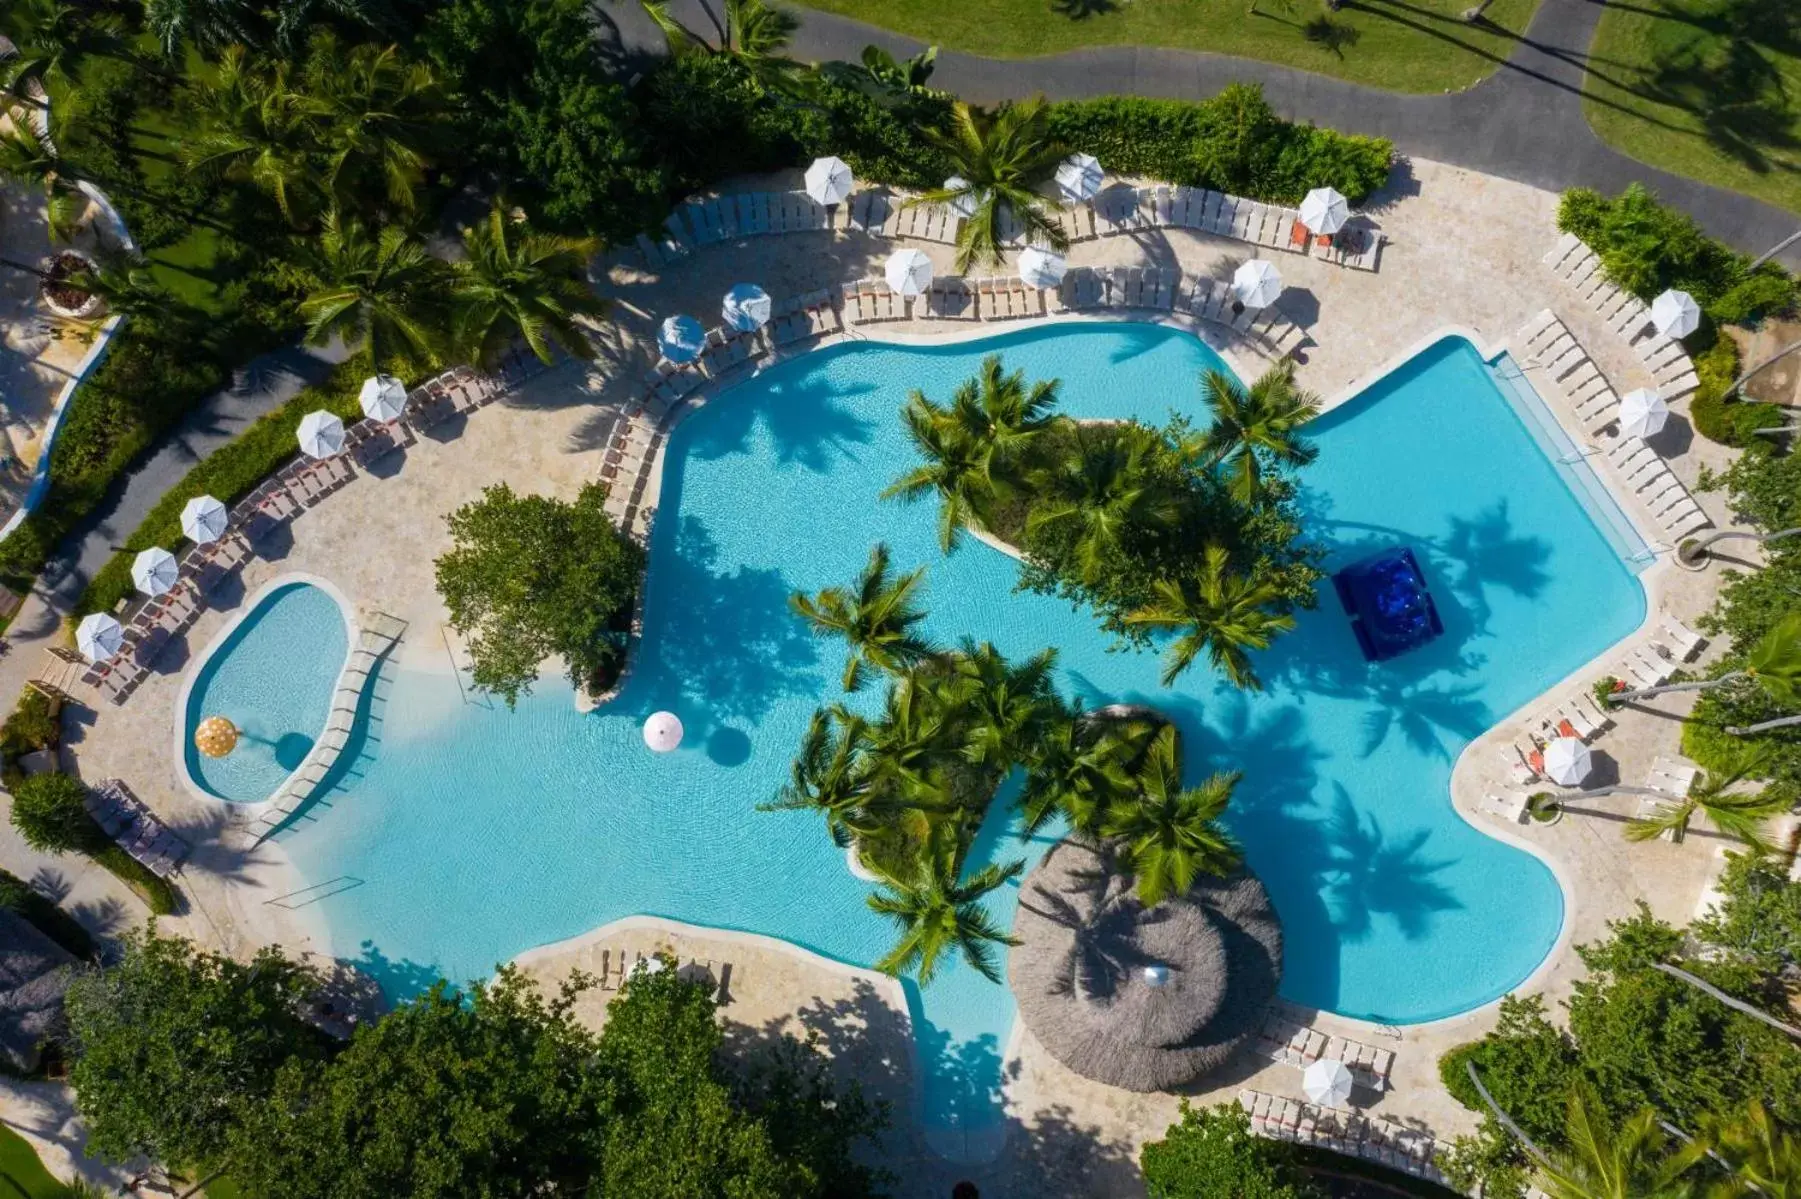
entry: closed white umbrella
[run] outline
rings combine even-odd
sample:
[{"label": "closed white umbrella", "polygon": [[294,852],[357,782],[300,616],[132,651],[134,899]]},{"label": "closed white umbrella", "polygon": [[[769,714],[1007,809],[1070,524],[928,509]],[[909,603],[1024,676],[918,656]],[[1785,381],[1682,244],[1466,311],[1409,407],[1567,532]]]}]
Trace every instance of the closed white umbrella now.
[{"label": "closed white umbrella", "polygon": [[102,613],[96,613],[85,617],[78,626],[76,637],[78,649],[91,664],[108,661],[119,652],[123,644],[123,628],[115,618]]},{"label": "closed white umbrella", "polygon": [[1034,288],[1047,289],[1057,287],[1068,270],[1067,258],[1055,251],[1031,245],[1021,252],[1018,261],[1018,270],[1023,281]]},{"label": "closed white umbrella", "polygon": [[316,460],[332,457],[343,450],[345,442],[345,430],[342,421],[329,411],[319,410],[310,413],[302,418],[297,431],[297,438],[302,454]]},{"label": "closed white umbrella", "polygon": [[1621,436],[1644,438],[1652,436],[1659,432],[1665,425],[1669,412],[1666,402],[1652,390],[1641,388],[1628,393],[1621,401],[1618,414]]},{"label": "closed white umbrella", "polygon": [[1332,1107],[1342,1107],[1347,1103],[1352,1093],[1354,1082],[1352,1075],[1343,1062],[1335,1059],[1320,1059],[1308,1066],[1304,1072],[1302,1088],[1305,1095],[1311,1102]]},{"label": "closed white umbrella", "polygon": [[657,339],[660,351],[664,359],[674,363],[685,363],[695,361],[706,347],[706,332],[697,319],[686,315],[677,315],[665,319],[660,326]]},{"label": "closed white umbrella", "polygon": [[958,193],[947,202],[949,207],[961,217],[966,219],[972,216],[979,205],[979,197],[974,191],[968,190],[970,186],[969,182],[960,176],[953,175],[945,180],[943,184],[944,190]]},{"label": "closed white umbrella", "polygon": [[901,249],[886,259],[885,278],[892,291],[906,297],[913,297],[922,294],[930,285],[933,278],[933,269],[929,256],[917,249]]},{"label": "closed white umbrella", "polygon": [[174,556],[160,547],[152,547],[139,553],[133,561],[132,576],[136,589],[152,598],[162,596],[175,586],[179,579],[179,564]]},{"label": "closed white umbrella", "polygon": [[657,711],[647,718],[642,731],[643,739],[648,747],[657,753],[667,753],[679,747],[683,734],[683,725],[676,715],[667,711]]},{"label": "closed white umbrella", "polygon": [[1101,188],[1105,174],[1097,158],[1084,153],[1076,153],[1063,160],[1055,171],[1055,182],[1058,189],[1067,201],[1078,203],[1090,200]]},{"label": "closed white umbrella", "polygon": [[1235,272],[1232,285],[1235,297],[1246,308],[1261,309],[1273,303],[1281,293],[1283,286],[1279,273],[1273,264],[1265,260],[1252,260],[1240,266]]},{"label": "closed white umbrella", "polygon": [[1345,197],[1330,187],[1314,189],[1307,193],[1299,209],[1300,221],[1313,233],[1330,235],[1340,230],[1349,218],[1349,205]]},{"label": "closed white umbrella", "polygon": [[203,495],[188,501],[181,514],[180,522],[183,533],[189,540],[202,545],[215,541],[224,535],[229,525],[229,514],[223,503],[210,495]]},{"label": "closed white umbrella", "polygon": [[359,403],[365,416],[379,421],[390,422],[399,418],[403,411],[407,400],[407,394],[404,385],[394,376],[377,374],[365,380],[359,393]]},{"label": "closed white umbrella", "polygon": [[733,286],[724,298],[722,306],[722,318],[733,328],[743,332],[755,331],[768,322],[772,314],[772,300],[762,288],[754,284],[743,283]]},{"label": "closed white umbrella", "polygon": [[804,184],[807,194],[818,203],[829,206],[841,203],[849,197],[854,183],[854,176],[847,164],[835,157],[822,157],[813,161],[806,171]]},{"label": "closed white umbrella", "polygon": [[1563,786],[1579,786],[1588,776],[1592,768],[1592,757],[1590,749],[1578,739],[1571,737],[1560,737],[1550,742],[1543,751],[1544,773],[1554,782]]},{"label": "closed white umbrella", "polygon": [[1699,326],[1701,313],[1698,305],[1691,295],[1683,291],[1672,289],[1663,292],[1654,299],[1651,308],[1652,323],[1659,333],[1667,337],[1684,338],[1694,333]]}]

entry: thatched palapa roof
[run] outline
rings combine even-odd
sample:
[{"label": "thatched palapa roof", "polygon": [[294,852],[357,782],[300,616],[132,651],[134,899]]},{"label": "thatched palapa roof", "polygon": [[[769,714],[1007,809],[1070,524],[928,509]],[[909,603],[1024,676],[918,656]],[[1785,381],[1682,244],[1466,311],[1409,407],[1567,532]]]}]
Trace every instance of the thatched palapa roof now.
[{"label": "thatched palapa roof", "polygon": [[1281,926],[1262,884],[1245,870],[1225,878],[1201,878],[1188,893],[1147,910],[1099,849],[1068,839],[1054,848],[1024,881],[1013,933],[1021,942],[1009,952],[1009,978],[1023,1021],[1051,1054],[1084,1077],[1136,1091],[1169,1090],[1218,1069],[1256,1030],[1281,978]]}]

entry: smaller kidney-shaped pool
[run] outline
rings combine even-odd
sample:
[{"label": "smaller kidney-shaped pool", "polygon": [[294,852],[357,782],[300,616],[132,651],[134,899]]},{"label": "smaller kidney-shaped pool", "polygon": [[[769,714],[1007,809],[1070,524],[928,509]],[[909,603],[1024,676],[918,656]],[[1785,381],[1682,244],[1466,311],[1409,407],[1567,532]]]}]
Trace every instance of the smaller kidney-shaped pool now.
[{"label": "smaller kidney-shaped pool", "polygon": [[[350,629],[339,601],[326,589],[308,582],[284,581],[264,589],[244,616],[212,644],[189,682],[181,714],[181,752],[189,779],[205,792],[230,802],[251,803],[268,799],[301,764],[327,723],[332,696],[347,656]],[[226,757],[214,758],[198,753],[193,734],[202,719],[224,716],[240,730],[236,746]]]}]

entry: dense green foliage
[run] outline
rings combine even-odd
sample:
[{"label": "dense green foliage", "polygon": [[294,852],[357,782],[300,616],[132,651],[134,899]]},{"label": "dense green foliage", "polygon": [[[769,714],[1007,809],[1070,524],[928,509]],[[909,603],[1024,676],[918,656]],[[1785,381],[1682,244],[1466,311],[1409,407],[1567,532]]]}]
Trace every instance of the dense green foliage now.
[{"label": "dense green foliage", "polygon": [[[1464,1063],[1473,1062],[1495,1101],[1546,1151],[1582,1154],[1570,1097],[1582,1090],[1596,1122],[1611,1122],[1618,1137],[1629,1134],[1646,1109],[1696,1132],[1740,1124],[1750,1101],[1760,1098],[1777,1128],[1801,1128],[1801,1056],[1782,1032],[1726,1006],[1680,980],[1651,968],[1656,962],[1675,962],[1729,994],[1782,1016],[1786,1004],[1780,974],[1794,946],[1794,885],[1782,881],[1776,863],[1746,860],[1732,866],[1721,880],[1722,900],[1711,916],[1682,933],[1641,910],[1637,916],[1610,924],[1609,938],[1577,949],[1588,972],[1567,1002],[1567,1031],[1552,1025],[1538,999],[1507,999],[1499,1026],[1480,1041],[1454,1049],[1440,1061],[1441,1078],[1456,1098],[1485,1117],[1482,1133],[1449,1146],[1445,1161],[1460,1186],[1484,1178],[1492,1195],[1517,1195],[1527,1159],[1493,1120],[1468,1081]],[[1754,924],[1765,919],[1790,926],[1764,937]]]},{"label": "dense green foliage", "polygon": [[95,847],[100,832],[85,808],[87,790],[80,780],[71,775],[51,771],[23,778],[12,788],[11,821],[28,845],[41,852],[58,854]]},{"label": "dense green foliage", "polygon": [[531,686],[544,659],[560,654],[576,687],[603,690],[617,670],[644,563],[644,549],[624,535],[604,512],[605,487],[587,484],[573,503],[546,496],[517,496],[503,483],[446,517],[454,547],[436,560],[436,585],[448,609],[450,626],[469,638],[473,686],[502,696],[511,707]]},{"label": "dense green foliage", "polygon": [[27,687],[22,692],[14,709],[0,725],[0,780],[10,787],[22,776],[17,764],[19,758],[36,751],[52,748],[60,742],[60,703],[35,688]]},{"label": "dense green foliage", "polygon": [[1150,1199],[1212,1199],[1228,1195],[1238,1199],[1312,1199],[1319,1194],[1295,1163],[1291,1145],[1252,1135],[1248,1114],[1237,1103],[1199,1109],[1184,1099],[1179,1122],[1168,1127],[1162,1139],[1147,1142],[1141,1151],[1140,1162]]},{"label": "dense green foliage", "polygon": [[573,1018],[574,999],[593,980],[578,976],[548,1000],[513,969],[463,992],[440,985],[359,1029],[348,1045],[332,1045],[303,1018],[319,981],[270,949],[246,966],[152,934],[128,936],[124,960],[77,983],[69,1003],[76,1053],[71,1078],[96,1151],[116,1160],[144,1153],[167,1163],[229,1172],[236,1193],[255,1199],[329,1199],[357,1195],[408,1195],[416,1198],[594,1193],[662,1199],[859,1199],[881,1180],[852,1159],[852,1148],[884,1127],[886,1111],[830,1083],[820,1055],[791,1039],[735,1057],[728,1053],[709,987],[666,972],[637,975],[611,1004],[605,1031],[597,1035]]},{"label": "dense green foliage", "polygon": [[1739,346],[1733,337],[1720,333],[1709,347],[1695,354],[1693,360],[1698,382],[1690,402],[1690,418],[1697,431],[1715,442],[1736,447],[1767,446],[1771,443],[1757,432],[1782,424],[1782,409],[1773,404],[1749,400],[1737,392],[1729,398],[1726,393],[1738,380],[1742,364]]}]

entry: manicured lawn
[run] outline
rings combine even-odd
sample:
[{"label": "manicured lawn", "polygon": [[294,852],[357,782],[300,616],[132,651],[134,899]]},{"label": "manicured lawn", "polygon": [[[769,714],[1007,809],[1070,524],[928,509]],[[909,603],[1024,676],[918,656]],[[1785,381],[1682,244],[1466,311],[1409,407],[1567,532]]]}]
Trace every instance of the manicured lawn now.
[{"label": "manicured lawn", "polygon": [[1509,53],[1539,0],[1494,0],[1482,24],[1470,25],[1459,19],[1472,0],[1349,0],[1328,19],[1322,0],[1254,0],[1217,0],[799,0],[803,4],[867,21],[949,49],[1010,58],[1038,56],[1089,46],[1133,44],[1200,50],[1267,61],[1402,92],[1438,92],[1466,88],[1491,73]]},{"label": "manicured lawn", "polygon": [[67,1189],[47,1171],[28,1142],[10,1129],[0,1126],[0,1199],[65,1199]]},{"label": "manicured lawn", "polygon": [[1622,152],[1662,168],[1746,193],[1801,213],[1801,7],[1792,0],[1640,0],[1630,5],[1611,4],[1603,14],[1591,53],[1586,115],[1599,137]]}]

